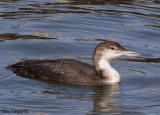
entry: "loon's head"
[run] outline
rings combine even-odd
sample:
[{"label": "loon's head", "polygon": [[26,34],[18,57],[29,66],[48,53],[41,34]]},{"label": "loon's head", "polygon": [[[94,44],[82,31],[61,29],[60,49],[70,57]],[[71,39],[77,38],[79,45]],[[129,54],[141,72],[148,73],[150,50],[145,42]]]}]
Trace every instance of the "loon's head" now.
[{"label": "loon's head", "polygon": [[105,61],[110,61],[114,59],[118,58],[122,56],[136,56],[141,55],[140,53],[133,51],[128,50],[122,47],[119,43],[111,41],[104,41],[106,42],[102,42],[98,45],[97,46],[94,52],[93,57],[95,59],[97,58],[107,60]]},{"label": "loon's head", "polygon": [[102,42],[98,45],[97,46],[94,51],[93,56],[93,62],[96,70],[98,74],[98,75],[102,76],[103,80],[102,78],[103,83],[109,83],[111,84],[120,82],[120,76],[118,72],[114,68],[110,66],[109,62],[114,59],[122,56],[136,56],[140,55],[140,53],[128,50],[124,48],[118,43],[110,41],[104,41],[106,42]]}]

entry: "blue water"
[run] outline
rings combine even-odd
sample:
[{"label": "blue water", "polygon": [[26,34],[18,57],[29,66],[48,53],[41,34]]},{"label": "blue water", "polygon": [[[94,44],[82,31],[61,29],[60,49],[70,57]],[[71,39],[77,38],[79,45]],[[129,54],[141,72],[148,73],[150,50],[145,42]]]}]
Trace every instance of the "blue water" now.
[{"label": "blue water", "polygon": [[[160,65],[154,61],[150,63],[138,61],[125,61],[126,56],[121,60],[116,60],[111,63],[118,70],[122,77],[122,81],[120,85],[108,86],[81,86],[52,83],[48,83],[15,75],[10,70],[4,69],[7,65],[15,63],[25,58],[36,58],[40,59],[47,58],[72,58],[92,64],[91,56],[93,51],[97,44],[104,40],[110,40],[118,42],[124,46],[125,48],[143,53],[140,59],[151,58],[155,59],[160,57],[160,2],[157,0],[105,0],[44,0],[0,0],[0,70],[1,74],[0,79],[0,96],[1,100],[0,107],[0,114],[5,115],[11,113],[22,110],[22,115],[54,115],[63,115],[61,114],[70,115],[85,115],[83,114],[92,115],[160,115],[160,70]],[[5,80],[3,79],[13,75],[14,77]]]}]

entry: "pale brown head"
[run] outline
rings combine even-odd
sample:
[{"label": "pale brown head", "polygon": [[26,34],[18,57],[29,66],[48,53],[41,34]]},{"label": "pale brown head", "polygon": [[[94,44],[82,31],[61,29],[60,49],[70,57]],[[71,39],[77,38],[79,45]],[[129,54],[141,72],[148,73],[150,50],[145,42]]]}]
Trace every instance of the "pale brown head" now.
[{"label": "pale brown head", "polygon": [[121,46],[119,43],[111,41],[104,41],[106,42],[102,42],[98,45],[97,46],[94,52],[93,57],[93,58],[97,59],[98,58],[102,58],[106,60],[107,61],[111,61],[113,59],[123,56],[137,56],[142,54],[139,53],[134,51],[128,50]]}]

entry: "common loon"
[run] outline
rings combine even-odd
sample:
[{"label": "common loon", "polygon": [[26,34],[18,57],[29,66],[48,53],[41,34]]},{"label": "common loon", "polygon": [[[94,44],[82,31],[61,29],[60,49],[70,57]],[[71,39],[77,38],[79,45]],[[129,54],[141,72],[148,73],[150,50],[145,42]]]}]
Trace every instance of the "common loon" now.
[{"label": "common loon", "polygon": [[118,72],[111,66],[109,62],[116,58],[123,56],[136,56],[140,55],[140,53],[128,50],[124,48],[118,43],[111,41],[104,41],[97,45],[93,53],[93,62],[94,66],[93,66],[89,64],[71,59],[62,59],[46,60],[48,59],[42,60],[31,59],[23,61],[22,61],[12,65],[10,65],[6,68],[12,69],[11,70],[18,75],[42,80],[51,81],[73,84],[94,84],[92,85],[99,84],[110,84],[119,83],[120,81],[120,76]]}]

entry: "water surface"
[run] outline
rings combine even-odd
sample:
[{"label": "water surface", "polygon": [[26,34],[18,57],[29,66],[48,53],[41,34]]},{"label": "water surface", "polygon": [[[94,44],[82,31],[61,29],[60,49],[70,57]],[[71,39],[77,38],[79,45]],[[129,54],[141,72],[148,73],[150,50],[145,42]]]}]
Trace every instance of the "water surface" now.
[{"label": "water surface", "polygon": [[[1,96],[0,110],[1,114],[7,115],[1,110],[29,110],[23,115],[37,115],[41,113],[44,115],[63,115],[61,114],[70,115],[85,115],[116,115],[160,115],[160,89],[159,85],[160,81],[159,61],[160,55],[160,4],[159,0],[88,0],[32,0],[0,0],[0,7],[0,70],[1,74],[0,79],[0,98]],[[118,42],[128,49],[138,51],[143,53],[143,56],[135,58],[129,58],[125,57],[119,60],[113,61],[112,65],[120,72],[122,79],[121,85],[107,86],[79,86],[45,82],[17,76],[4,80],[3,79],[14,74],[9,70],[5,69],[6,66],[17,62],[24,58],[57,58],[61,57],[66,58],[72,58],[92,64],[91,56],[94,49],[97,44],[105,40],[110,40]]]}]

